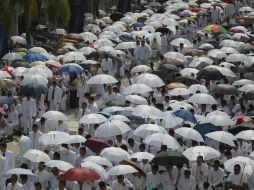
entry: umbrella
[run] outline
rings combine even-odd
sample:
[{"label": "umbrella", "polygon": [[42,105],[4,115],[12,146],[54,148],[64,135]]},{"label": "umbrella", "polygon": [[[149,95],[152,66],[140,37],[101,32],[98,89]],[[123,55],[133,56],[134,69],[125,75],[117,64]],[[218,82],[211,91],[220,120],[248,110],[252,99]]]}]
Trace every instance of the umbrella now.
[{"label": "umbrella", "polygon": [[93,48],[89,47],[84,47],[79,49],[78,48],[78,52],[81,52],[82,54],[87,55],[92,54],[90,53],[97,51]]},{"label": "umbrella", "polygon": [[166,86],[166,87],[171,90],[177,88],[188,88],[185,84],[181,83],[178,83],[174,82],[169,84]]},{"label": "umbrella", "polygon": [[76,144],[79,143],[77,144],[84,143],[86,140],[86,138],[80,135],[72,135],[71,134],[70,139],[69,139],[65,142],[68,144]]},{"label": "umbrella", "polygon": [[37,53],[29,53],[23,57],[23,60],[27,62],[40,61],[45,61],[49,59],[45,56],[41,54]]},{"label": "umbrella", "polygon": [[29,94],[34,97],[38,97],[42,94],[46,95],[48,90],[45,86],[41,84],[31,83],[30,84],[24,85],[22,86],[20,91],[19,94],[21,96],[27,96],[25,95]]},{"label": "umbrella", "polygon": [[83,69],[84,70],[80,65],[74,63],[70,63],[68,64],[62,65],[58,71],[60,74],[69,73],[75,73],[79,74],[83,73]]},{"label": "umbrella", "polygon": [[75,52],[69,52],[65,54],[64,54],[62,58],[64,63],[75,62],[80,62],[86,60],[86,59],[82,53],[77,51],[73,51]]},{"label": "umbrella", "polygon": [[161,145],[166,145],[168,149],[176,150],[181,147],[180,146],[178,142],[171,136],[167,134],[164,134],[157,133],[153,134],[145,138],[144,143],[157,147],[161,147]]},{"label": "umbrella", "polygon": [[30,52],[35,53],[47,53],[47,52],[44,48],[40,47],[33,47],[29,49]]},{"label": "umbrella", "polygon": [[37,163],[42,162],[46,162],[51,160],[49,156],[45,153],[39,150],[35,149],[32,149],[28,151],[22,156],[25,158],[31,161],[31,162],[35,162]]},{"label": "umbrella", "polygon": [[26,45],[27,43],[26,39],[20,36],[13,36],[10,38],[13,43],[15,44]]},{"label": "umbrella", "polygon": [[85,143],[83,144],[91,150],[96,153],[99,153],[105,148],[111,147],[111,145],[105,140],[93,137],[92,137],[88,139],[87,139]]},{"label": "umbrella", "polygon": [[238,93],[238,92],[237,88],[231,85],[227,84],[219,84],[218,86],[217,84],[213,90],[215,94],[219,94],[230,95],[237,95]]},{"label": "umbrella", "polygon": [[230,77],[235,78],[236,76],[234,72],[231,72],[233,71],[224,67],[222,67],[215,65],[211,65],[204,68],[205,69],[215,69],[219,71],[220,73],[226,77]]},{"label": "umbrella", "polygon": [[125,122],[130,122],[130,121],[126,116],[122,115],[113,115],[109,117],[108,120],[119,120]]},{"label": "umbrella", "polygon": [[174,130],[176,134],[177,134],[185,138],[186,139],[194,140],[195,141],[200,142],[204,142],[204,140],[200,134],[199,132],[194,129],[185,127],[182,127]]},{"label": "umbrella", "polygon": [[80,33],[79,35],[84,41],[88,41],[89,43],[93,43],[98,39],[96,35],[90,32],[82,32],[84,33]]},{"label": "umbrella", "polygon": [[221,127],[213,125],[214,124],[208,123],[200,123],[194,126],[195,131],[196,130],[201,134],[204,139],[206,137],[204,136],[208,133],[216,131],[221,131],[222,129]]},{"label": "umbrella", "polygon": [[44,66],[38,66],[34,67],[27,69],[23,72],[23,75],[41,75],[45,77],[45,78],[49,78],[53,76],[53,75],[52,71],[48,68]]},{"label": "umbrella", "polygon": [[137,73],[150,72],[151,70],[151,68],[146,65],[139,65],[137,66],[136,66],[131,69],[131,73],[134,74],[132,73]]},{"label": "umbrella", "polygon": [[235,53],[231,54],[226,57],[226,61],[232,63],[243,62],[241,63],[248,62],[246,63],[250,62],[250,60],[248,56],[244,54],[238,53]]},{"label": "umbrella", "polygon": [[142,138],[145,138],[155,133],[162,133],[166,134],[167,132],[164,128],[156,124],[145,124],[141,125],[135,129],[133,133],[135,133],[133,134]]},{"label": "umbrella", "polygon": [[133,154],[129,157],[132,158],[137,159],[137,161],[148,160],[150,162],[155,156],[153,154],[146,152],[137,152]]},{"label": "umbrella", "polygon": [[35,174],[30,171],[31,170],[20,168],[14,168],[9,170],[3,174],[3,177],[7,177],[8,178],[12,175],[14,174],[19,175],[27,175],[33,177],[35,177]]},{"label": "umbrella", "polygon": [[172,113],[177,117],[180,117],[181,118],[185,121],[187,121],[191,122],[195,124],[197,123],[197,121],[195,117],[190,111],[181,109],[179,110],[178,110]]},{"label": "umbrella", "polygon": [[4,71],[0,71],[0,79],[8,78],[12,78],[10,74],[8,72]]},{"label": "umbrella", "polygon": [[147,118],[156,119],[163,118],[163,112],[156,108],[148,105],[140,105],[136,106],[133,110],[132,115],[138,116],[143,118]]},{"label": "umbrella", "polygon": [[183,152],[183,155],[190,161],[196,161],[198,156],[202,156],[204,160],[209,160],[218,158],[220,155],[220,153],[216,150],[208,146],[197,146],[189,148]]},{"label": "umbrella", "polygon": [[72,168],[74,168],[74,166],[67,162],[59,160],[51,160],[47,162],[46,161],[45,165],[50,168],[54,168],[55,167],[59,169],[60,171],[64,171],[64,172]]},{"label": "umbrella", "polygon": [[174,61],[182,63],[185,62],[187,62],[187,60],[183,54],[176,52],[168,52],[163,55],[163,56],[167,59],[169,63],[176,64],[176,65],[179,63],[174,63]]},{"label": "umbrella", "polygon": [[2,60],[13,61],[18,60],[22,60],[22,56],[18,53],[15,52],[11,52],[6,54],[2,57]]},{"label": "umbrella", "polygon": [[252,91],[254,91],[254,84],[247,84],[243,86],[238,89],[238,90],[242,92],[247,92],[245,93]]},{"label": "umbrella", "polygon": [[235,124],[233,120],[230,118],[228,117],[230,116],[221,115],[217,115],[213,114],[208,116],[200,123],[210,123],[216,126],[231,126]]},{"label": "umbrella", "polygon": [[0,88],[9,88],[16,87],[16,83],[13,81],[9,79],[0,79]]},{"label": "umbrella", "polygon": [[8,105],[12,104],[12,101],[10,97],[6,96],[0,96],[0,105],[3,104],[1,105],[6,104],[10,104]]},{"label": "umbrella", "polygon": [[81,168],[77,167],[79,168],[74,168],[70,169],[67,171],[62,175],[61,175],[60,179],[65,180],[71,181],[84,182],[89,182],[93,181],[98,180],[100,179],[100,175],[95,171],[91,169],[82,167],[83,168]]},{"label": "umbrella", "polygon": [[161,78],[154,74],[146,73],[139,75],[136,79],[137,82],[135,83],[140,84],[145,84],[150,87],[152,88],[164,86],[164,82],[161,79]]},{"label": "umbrella", "polygon": [[201,93],[208,93],[209,92],[206,87],[206,86],[198,84],[193,84],[195,85],[191,85],[188,89],[194,94],[196,94],[197,90],[198,91]]},{"label": "umbrella", "polygon": [[177,151],[161,151],[153,158],[152,163],[155,163],[159,165],[166,166],[170,164],[173,165],[179,165],[188,164],[188,160],[183,156],[183,154]]},{"label": "umbrella", "polygon": [[202,69],[197,73],[197,78],[198,80],[202,78],[208,80],[220,80],[225,78],[221,72],[217,69],[213,68],[208,68],[206,67]]},{"label": "umbrella", "polygon": [[106,138],[113,137],[118,135],[122,135],[126,133],[132,129],[127,124],[122,121],[118,120],[109,120],[99,126],[95,131],[95,133],[94,131],[95,137],[101,137]]},{"label": "umbrella", "polygon": [[242,131],[235,136],[237,139],[250,140],[252,140],[250,141],[254,140],[254,131],[252,130],[244,130],[246,131]]},{"label": "umbrella", "polygon": [[118,165],[116,166],[115,166],[109,169],[108,174],[109,175],[124,175],[133,173],[137,173],[139,171],[137,170],[133,167],[129,165]]},{"label": "umbrella", "polygon": [[42,135],[39,139],[39,142],[45,145],[57,145],[65,143],[69,138],[70,140],[70,135],[64,132],[58,131],[51,131],[47,133]]},{"label": "umbrella", "polygon": [[213,33],[227,33],[228,31],[223,27],[222,26],[213,24],[213,25],[206,26],[206,27],[202,29],[205,31],[207,31]]},{"label": "umbrella", "polygon": [[95,171],[100,175],[102,179],[107,179],[108,177],[106,170],[100,165],[97,164],[93,162],[87,161],[81,163],[81,167],[83,167],[91,169]]},{"label": "umbrella", "polygon": [[118,44],[115,46],[115,49],[119,50],[123,50],[132,49],[136,48],[136,43],[134,42],[122,42]]},{"label": "umbrella", "polygon": [[100,39],[98,40],[93,44],[97,46],[97,48],[99,48],[105,46],[112,46],[113,48],[114,44],[114,43],[108,39]]},{"label": "umbrella", "polygon": [[130,156],[126,151],[120,148],[114,147],[108,147],[110,148],[106,148],[101,151],[100,155],[103,157],[104,157],[113,162],[119,162],[124,160],[128,160]]},{"label": "umbrella", "polygon": [[249,173],[250,176],[253,172],[254,166],[254,160],[250,159],[251,158],[241,156],[237,156],[237,157],[232,158],[224,162],[224,167],[226,171],[231,172],[233,173],[234,171],[234,166],[237,164],[239,164],[241,168],[241,174],[242,172],[245,173]]},{"label": "umbrella", "polygon": [[184,88],[176,88],[172,90],[170,90],[168,94],[171,96],[184,96],[192,94],[191,93],[188,89]]},{"label": "umbrella", "polygon": [[185,68],[181,70],[180,71],[181,76],[194,76],[195,78],[196,74],[200,71],[194,68]]},{"label": "umbrella", "polygon": [[198,84],[201,82],[195,78],[191,76],[180,76],[182,77],[177,77],[174,82],[177,82],[185,84],[188,86],[190,86],[194,84]]},{"label": "umbrella", "polygon": [[201,93],[197,93],[199,94],[195,94],[190,97],[187,101],[192,103],[199,104],[206,104],[210,105],[217,104],[217,101],[209,94]]},{"label": "umbrella", "polygon": [[23,76],[24,71],[28,69],[24,67],[17,67],[12,71],[12,75],[17,76]]},{"label": "umbrella", "polygon": [[225,52],[227,54],[232,54],[239,53],[238,50],[234,49],[236,48],[228,47],[222,47],[221,50]]},{"label": "umbrella", "polygon": [[193,46],[193,45],[189,40],[182,38],[179,38],[175,39],[170,42],[171,44],[172,45],[178,47],[180,47],[180,44],[183,44],[183,47],[186,48],[192,48]]},{"label": "umbrella", "polygon": [[168,128],[174,128],[181,125],[183,121],[184,120],[180,118],[175,116],[171,111],[166,111],[165,113],[164,111],[164,116],[162,121],[161,124],[163,127]]},{"label": "umbrella", "polygon": [[199,48],[199,49],[206,50],[214,49],[214,46],[212,44],[206,43],[204,43],[200,45]]},{"label": "umbrella", "polygon": [[125,98],[125,100],[130,102],[134,104],[141,105],[148,105],[148,103],[147,99],[142,97],[143,96],[133,95],[127,95]]},{"label": "umbrella", "polygon": [[144,84],[135,84],[131,85],[125,88],[122,93],[125,94],[141,94],[153,91],[154,90],[150,87]]},{"label": "umbrella", "polygon": [[40,84],[45,86],[46,87],[48,83],[48,80],[44,77],[40,75],[24,75],[24,78],[21,82],[21,84],[22,86],[30,84]]},{"label": "umbrella", "polygon": [[207,57],[199,57],[195,58],[190,62],[189,67],[199,68],[203,68],[207,66],[212,64],[214,61]]},{"label": "umbrella", "polygon": [[48,111],[46,112],[41,116],[49,120],[67,120],[67,119],[66,115],[59,111]]},{"label": "umbrella", "polygon": [[208,51],[207,55],[213,58],[218,59],[222,59],[228,56],[227,55],[224,51],[221,51],[221,49],[212,49]]},{"label": "umbrella", "polygon": [[114,12],[116,13],[112,13],[110,16],[110,19],[114,22],[118,21],[125,16],[121,13],[117,12]]},{"label": "umbrella", "polygon": [[248,84],[254,84],[254,81],[247,79],[241,79],[236,81],[235,81],[231,84],[234,86],[242,86]]},{"label": "umbrella", "polygon": [[107,121],[107,118],[100,114],[93,113],[89,113],[91,114],[84,115],[79,121],[80,124],[84,124],[88,125],[93,124],[99,124],[104,122]]},{"label": "umbrella", "polygon": [[[130,34],[126,35],[128,34],[124,34],[120,36],[119,35],[119,39],[123,42],[134,42],[135,41],[134,37]],[[126,46],[123,48],[128,49],[133,49],[131,48],[127,48]]]},{"label": "umbrella", "polygon": [[113,166],[111,162],[107,159],[103,157],[99,156],[90,156],[86,157],[83,161],[88,162],[93,162],[99,165],[111,167]]},{"label": "umbrella", "polygon": [[110,84],[119,82],[116,80],[118,79],[116,79],[110,75],[102,74],[98,74],[100,75],[96,75],[90,78],[87,82],[87,84]]},{"label": "umbrella", "polygon": [[205,135],[207,137],[219,142],[230,145],[231,146],[235,147],[235,145],[234,141],[236,141],[236,140],[235,136],[230,133],[223,131],[214,131],[216,132],[212,132]]}]

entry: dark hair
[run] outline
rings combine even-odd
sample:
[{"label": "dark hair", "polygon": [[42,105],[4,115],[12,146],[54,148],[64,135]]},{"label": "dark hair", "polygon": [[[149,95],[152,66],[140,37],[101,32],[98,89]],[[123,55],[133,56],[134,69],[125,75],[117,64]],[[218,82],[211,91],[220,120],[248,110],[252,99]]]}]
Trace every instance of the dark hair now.
[{"label": "dark hair", "polygon": [[100,188],[105,187],[106,187],[106,183],[104,181],[100,181],[98,184]]}]

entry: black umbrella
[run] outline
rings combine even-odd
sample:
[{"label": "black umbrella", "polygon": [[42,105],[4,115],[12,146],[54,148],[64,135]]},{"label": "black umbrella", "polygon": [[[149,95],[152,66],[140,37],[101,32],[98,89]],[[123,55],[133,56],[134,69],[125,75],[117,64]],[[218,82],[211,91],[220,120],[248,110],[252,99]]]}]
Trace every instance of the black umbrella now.
[{"label": "black umbrella", "polygon": [[236,66],[233,70],[235,72],[241,73],[245,73],[254,72],[254,64],[250,64],[252,65],[240,65]]},{"label": "black umbrella", "polygon": [[182,83],[188,86],[190,86],[194,84],[199,84],[200,82],[196,79],[190,76],[180,76],[182,77],[177,77],[174,82],[177,82]]},{"label": "black umbrella", "polygon": [[237,95],[238,93],[238,91],[236,87],[228,84],[220,84],[216,86],[215,87],[213,90],[215,94],[231,95]]},{"label": "black umbrella", "polygon": [[164,70],[171,72],[179,72],[179,70],[175,65],[169,64],[161,64],[163,65],[159,66],[158,70],[163,70],[166,71]]},{"label": "black umbrella", "polygon": [[156,155],[152,161],[153,163],[157,163],[156,164],[165,166],[170,164],[173,165],[179,165],[188,164],[188,159],[185,157],[184,157],[182,153],[175,151],[162,151],[160,152]]},{"label": "black umbrella", "polygon": [[250,100],[254,100],[254,91],[250,91],[248,92],[243,95],[244,99]]},{"label": "black umbrella", "polygon": [[200,80],[198,79],[214,80],[220,80],[225,78],[222,73],[218,70],[214,68],[204,68],[200,70],[197,74],[197,79]]},{"label": "black umbrella", "polygon": [[124,17],[125,16],[121,13],[118,12],[114,13],[110,15],[110,19],[115,22],[120,20],[120,19]]},{"label": "black umbrella", "polygon": [[169,33],[167,32],[172,31],[168,28],[162,27],[160,29],[159,27],[156,31],[156,32],[165,33]]},{"label": "black umbrella", "polygon": [[24,85],[21,89],[19,95],[22,96],[26,96],[28,94],[32,95],[33,97],[37,97],[41,95],[41,94],[45,94],[47,93],[47,89],[44,85],[35,83],[30,83],[32,84]]}]

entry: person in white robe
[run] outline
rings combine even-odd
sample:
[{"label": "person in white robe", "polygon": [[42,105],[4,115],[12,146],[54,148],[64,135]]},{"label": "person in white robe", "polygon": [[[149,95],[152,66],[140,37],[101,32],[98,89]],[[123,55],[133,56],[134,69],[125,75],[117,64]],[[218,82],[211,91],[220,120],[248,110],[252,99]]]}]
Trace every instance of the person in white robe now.
[{"label": "person in white robe", "polygon": [[17,130],[15,131],[19,130],[19,114],[17,110],[15,110],[13,105],[10,105],[9,108],[7,122],[7,135],[12,135],[14,130]]},{"label": "person in white robe", "polygon": [[40,118],[45,112],[46,108],[44,103],[45,99],[45,95],[43,94],[41,94],[36,100],[38,113],[37,117]]},{"label": "person in white robe", "polygon": [[76,167],[80,167],[80,165],[84,159],[88,156],[87,152],[86,147],[80,147],[79,152],[79,153],[76,158],[75,161],[75,165]]},{"label": "person in white robe", "polygon": [[32,131],[29,132],[29,137],[31,141],[31,149],[36,149],[40,150],[42,149],[42,145],[39,141],[39,139],[43,134],[40,130],[39,132],[38,125],[36,124],[34,124],[32,128]]},{"label": "person in white robe", "polygon": [[34,184],[28,179],[28,175],[21,174],[20,177],[21,185],[22,185],[24,190],[34,190],[35,188],[34,189]]},{"label": "person in white robe", "polygon": [[159,188],[163,185],[161,184],[162,180],[160,172],[159,174],[159,169],[158,165],[153,165],[152,168],[152,172],[150,172],[147,174],[146,181],[146,188],[150,189],[155,188]]},{"label": "person in white robe", "polygon": [[30,94],[28,94],[26,98],[23,99],[21,105],[22,111],[22,115],[21,124],[23,132],[27,134],[31,131],[32,127],[33,124],[37,113],[37,109],[35,100],[33,98],[32,99]]},{"label": "person in white robe", "polygon": [[185,170],[184,173],[184,177],[181,177],[178,182],[177,189],[180,190],[196,190],[196,181],[194,176],[192,175],[191,174],[190,170]]},{"label": "person in white robe", "polygon": [[149,59],[151,58],[152,52],[150,46],[146,44],[144,40],[142,42],[141,40],[141,45],[140,45],[137,47],[136,48],[134,54],[135,52],[135,57],[137,58],[138,62],[138,64],[143,65],[148,65],[149,63]]},{"label": "person in white robe", "polygon": [[213,189],[217,187],[223,187],[224,179],[224,171],[221,167],[220,169],[220,164],[219,160],[215,160],[213,163],[213,168],[210,169],[208,176],[208,181],[210,185],[212,188]]},{"label": "person in white robe", "polygon": [[104,59],[102,59],[101,64],[101,66],[103,73],[112,75],[113,63],[112,59],[107,56],[109,55],[105,55]]},{"label": "person in white robe", "polygon": [[161,37],[161,44],[160,51],[161,55],[162,55],[168,52],[169,50],[168,46],[169,46],[168,42],[168,38],[167,33],[164,33]]},{"label": "person in white robe", "polygon": [[128,179],[124,178],[124,176],[122,175],[117,176],[117,179],[112,182],[111,186],[111,190],[127,190],[131,188],[134,188],[134,186]]},{"label": "person in white robe", "polygon": [[89,97],[88,102],[88,109],[89,109],[91,113],[95,113],[99,111],[99,109],[97,103],[95,101],[94,97]]},{"label": "person in white robe", "polygon": [[217,7],[215,5],[211,11],[211,16],[212,22],[214,25],[217,21],[218,23],[219,17],[219,10],[215,8]]},{"label": "person in white robe", "polygon": [[1,151],[0,153],[2,156],[6,158],[6,170],[9,170],[15,168],[15,157],[12,151],[8,150],[7,149],[7,144],[4,142],[3,141],[0,145],[0,151]]},{"label": "person in white robe", "polygon": [[142,176],[142,173],[138,172],[139,173],[134,173],[131,175],[130,175],[129,179],[135,187],[135,190],[142,190],[146,188],[146,178],[143,174]]},{"label": "person in white robe", "polygon": [[[30,138],[24,135],[21,135],[19,140],[20,154],[22,156],[28,151],[31,149],[31,142]],[[22,159],[23,161],[23,158]],[[24,164],[24,161],[23,162]]]},{"label": "person in white robe", "polygon": [[51,110],[58,111],[60,104],[62,96],[62,92],[61,88],[57,86],[57,82],[55,81],[53,81],[53,85],[51,86],[50,87],[48,93],[49,109]]},{"label": "person in white robe", "polygon": [[92,112],[87,108],[87,103],[85,102],[83,102],[81,106],[81,110],[80,108],[77,114],[76,120],[79,121],[83,116],[88,114]]},{"label": "person in white robe", "polygon": [[115,100],[116,96],[116,93],[113,92],[112,86],[108,86],[107,88],[107,92],[104,94],[103,99],[105,104],[106,104],[114,100]]},{"label": "person in white robe", "polygon": [[79,107],[81,107],[82,103],[83,103],[85,98],[83,97],[85,97],[85,93],[88,93],[89,91],[89,85],[87,83],[88,77],[86,76],[81,76],[81,79],[78,84],[78,88],[77,95],[79,98]]},{"label": "person in white robe", "polygon": [[43,189],[47,189],[49,185],[49,181],[50,173],[45,169],[46,167],[44,162],[40,162],[38,165],[38,170],[35,171],[35,174],[36,178],[35,182],[39,182],[42,186]]},{"label": "person in white robe", "polygon": [[69,126],[62,120],[59,120],[58,123],[59,124],[55,126],[54,129],[56,131],[67,132],[68,134],[69,130]]},{"label": "person in white robe", "polygon": [[167,171],[165,171],[161,174],[163,190],[174,190],[176,189],[177,175],[178,174],[176,166],[168,165],[164,167],[167,169],[165,170]]},{"label": "person in white robe", "polygon": [[191,168],[191,172],[194,177],[195,177],[196,181],[196,183],[200,188],[203,187],[203,183],[207,181],[208,171],[209,171],[208,166],[208,165],[203,162],[203,158],[202,156],[198,156],[197,158],[197,162],[192,164]]},{"label": "person in white robe", "polygon": [[242,169],[240,165],[239,164],[235,164],[234,168],[234,172],[231,172],[228,177],[227,180],[227,189],[247,189],[247,187],[248,179],[246,174],[241,172]]},{"label": "person in white robe", "polygon": [[15,174],[13,174],[10,179],[11,181],[12,182],[8,184],[5,190],[27,190],[25,189],[24,189],[22,185],[18,182],[18,176]]},{"label": "person in white robe", "polygon": [[92,189],[90,184],[86,183],[72,182],[74,183],[70,184],[71,185],[71,189],[74,190],[91,190]]},{"label": "person in white robe", "polygon": [[[1,176],[7,171],[6,166],[7,168],[7,161],[5,156],[4,158],[1,154],[0,156],[0,176]],[[0,190],[4,190],[4,188],[3,188],[5,185],[5,179],[6,178],[2,177],[0,179]]]}]

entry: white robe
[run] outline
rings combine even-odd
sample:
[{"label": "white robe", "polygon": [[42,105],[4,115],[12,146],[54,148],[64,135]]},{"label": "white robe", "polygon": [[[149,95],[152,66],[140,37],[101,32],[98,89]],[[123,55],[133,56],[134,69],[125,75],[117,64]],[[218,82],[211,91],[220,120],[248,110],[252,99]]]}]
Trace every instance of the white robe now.
[{"label": "white robe", "polygon": [[154,173],[150,172],[147,174],[146,183],[147,188],[159,188],[157,187],[161,185],[161,175],[158,171],[155,176],[154,174],[153,176],[153,174]]},{"label": "white robe", "polygon": [[35,118],[37,113],[37,109],[35,100],[31,98],[30,100],[27,100],[25,97],[22,101],[21,105],[22,111],[22,115],[21,122],[23,130],[27,133],[30,131],[31,131],[33,123],[33,118]]},{"label": "white robe", "polygon": [[138,59],[139,63],[139,64],[143,64],[147,65],[148,64],[148,60],[151,58],[152,52],[150,47],[148,47],[150,46],[146,44],[143,46],[141,45],[137,47],[136,48],[134,54],[135,52],[135,57]]},{"label": "white robe", "polygon": [[185,177],[180,178],[179,182],[178,183],[177,189],[180,190],[196,190],[196,183],[195,179],[192,175],[188,178],[190,179],[186,179]]},{"label": "white robe", "polygon": [[49,183],[49,181],[50,173],[48,172],[44,169],[45,170],[39,171],[40,170],[35,171],[36,180],[34,181],[39,182],[40,182],[42,186],[42,188],[46,189],[48,187]]},{"label": "white robe", "polygon": [[[62,92],[61,88],[57,86],[55,87],[55,91],[54,91],[54,87],[52,85],[49,89],[48,94],[48,98],[50,110],[53,110],[58,111],[61,101],[62,96]],[[53,90],[54,92],[54,96],[53,95]]]},{"label": "white robe", "polygon": [[106,61],[106,59],[102,59],[101,63],[101,67],[103,72],[108,74],[112,74],[113,64],[113,63],[112,59],[108,58]]},{"label": "white robe", "polygon": [[32,149],[36,149],[41,150],[42,146],[40,142],[39,144],[39,138],[44,134],[40,131],[37,131],[35,134],[32,130],[29,134],[29,137],[31,141],[31,147]]},{"label": "white robe", "polygon": [[[14,152],[12,152],[8,150],[7,149],[5,153],[6,163],[6,167],[5,165],[6,170],[9,170],[15,168],[15,157],[13,153]],[[2,155],[3,155],[2,151],[1,154]]]},{"label": "white robe", "polygon": [[173,167],[171,172],[170,173],[167,171],[163,172],[161,176],[162,180],[163,190],[175,190],[176,186],[177,178],[177,173],[178,175],[177,168],[175,167]]},{"label": "white robe", "polygon": [[31,141],[29,137],[22,135],[19,140],[20,152],[21,155],[24,155],[27,151],[31,149]]},{"label": "white robe", "polygon": [[16,182],[16,183],[13,187],[11,183],[8,184],[6,190],[25,190],[22,185],[18,182]]},{"label": "white robe", "polygon": [[[7,162],[6,158],[1,155],[0,156],[0,176],[2,176],[7,170]],[[5,182],[5,178],[1,177],[0,180],[0,190],[4,190],[4,187],[3,189]]]},{"label": "white robe", "polygon": [[128,179],[124,179],[125,186],[124,186],[121,184],[116,180],[113,181],[111,185],[111,190],[128,190],[130,188],[134,188],[134,186]]}]

